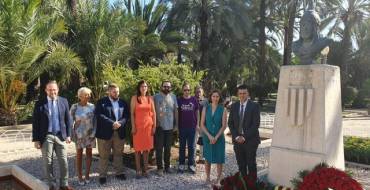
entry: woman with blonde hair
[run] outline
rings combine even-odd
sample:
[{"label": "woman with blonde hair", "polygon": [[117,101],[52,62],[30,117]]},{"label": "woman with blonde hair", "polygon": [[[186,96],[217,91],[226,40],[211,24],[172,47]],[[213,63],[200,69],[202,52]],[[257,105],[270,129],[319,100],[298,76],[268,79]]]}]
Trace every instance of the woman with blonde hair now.
[{"label": "woman with blonde hair", "polygon": [[[90,182],[90,178],[89,176],[92,159],[92,148],[96,148],[95,133],[96,129],[94,113],[95,109],[95,105],[89,102],[91,95],[91,91],[88,87],[83,87],[78,90],[78,96],[79,102],[72,105],[70,111],[71,117],[73,120],[73,141],[75,142],[77,154],[76,155],[76,166],[78,177],[78,182],[81,186]],[[82,174],[82,163],[83,151],[86,147],[86,160],[85,179],[83,179]]]}]

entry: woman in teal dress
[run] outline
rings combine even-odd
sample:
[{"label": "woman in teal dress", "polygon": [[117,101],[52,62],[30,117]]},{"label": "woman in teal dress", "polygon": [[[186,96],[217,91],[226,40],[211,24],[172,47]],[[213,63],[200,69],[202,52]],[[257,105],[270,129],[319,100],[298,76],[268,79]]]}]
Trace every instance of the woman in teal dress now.
[{"label": "woman in teal dress", "polygon": [[216,185],[220,185],[223,164],[225,163],[225,145],[224,130],[226,129],[227,117],[226,109],[220,104],[221,95],[219,91],[215,90],[211,93],[210,99],[212,103],[203,108],[201,119],[201,127],[203,131],[203,154],[206,161],[205,167],[206,173],[206,182],[210,184],[210,176],[211,164],[217,164],[217,176]]}]

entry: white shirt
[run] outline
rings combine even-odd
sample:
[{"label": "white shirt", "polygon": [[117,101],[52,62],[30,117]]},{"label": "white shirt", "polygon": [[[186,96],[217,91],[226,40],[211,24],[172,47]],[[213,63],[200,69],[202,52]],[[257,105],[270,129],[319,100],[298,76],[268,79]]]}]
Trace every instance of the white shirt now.
[{"label": "white shirt", "polygon": [[117,122],[119,119],[119,106],[118,99],[115,101],[109,97],[110,100],[112,104],[113,108],[113,111]]},{"label": "white shirt", "polygon": [[[243,103],[240,102],[239,113],[239,114],[242,113],[244,117],[244,115],[246,106],[247,106],[248,100],[248,99]],[[237,140],[241,137],[239,136],[238,136],[234,139]],[[243,105],[243,109],[242,111],[242,107]]]}]

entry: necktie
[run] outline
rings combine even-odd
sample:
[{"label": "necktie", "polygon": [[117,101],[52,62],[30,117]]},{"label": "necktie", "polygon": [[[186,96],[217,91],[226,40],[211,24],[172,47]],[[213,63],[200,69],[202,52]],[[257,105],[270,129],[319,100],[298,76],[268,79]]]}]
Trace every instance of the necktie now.
[{"label": "necktie", "polygon": [[57,121],[58,123],[57,118],[57,113],[55,103],[57,102],[54,100],[52,100],[51,116],[52,120],[52,133],[55,135],[57,132]]},{"label": "necktie", "polygon": [[240,108],[239,117],[239,128],[238,130],[239,134],[243,134],[243,127],[244,113],[244,105],[242,104]]}]

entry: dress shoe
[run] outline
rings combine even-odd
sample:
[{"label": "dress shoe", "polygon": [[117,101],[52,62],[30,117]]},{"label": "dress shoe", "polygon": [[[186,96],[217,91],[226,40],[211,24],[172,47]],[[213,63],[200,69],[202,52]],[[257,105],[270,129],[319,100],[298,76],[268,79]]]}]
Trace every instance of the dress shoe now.
[{"label": "dress shoe", "polygon": [[106,183],[107,180],[106,177],[100,177],[99,179],[99,183],[102,185]]},{"label": "dress shoe", "polygon": [[175,172],[170,168],[166,168],[164,171],[164,173],[169,174],[173,174]]},{"label": "dress shoe", "polygon": [[116,179],[117,178],[120,180],[126,180],[126,178],[125,174],[120,174],[116,175]]},{"label": "dress shoe", "polygon": [[161,177],[164,175],[163,169],[158,169],[157,171],[157,175]]},{"label": "dress shoe", "polygon": [[73,188],[69,186],[64,186],[59,188],[61,189],[59,190],[73,190]]}]

